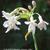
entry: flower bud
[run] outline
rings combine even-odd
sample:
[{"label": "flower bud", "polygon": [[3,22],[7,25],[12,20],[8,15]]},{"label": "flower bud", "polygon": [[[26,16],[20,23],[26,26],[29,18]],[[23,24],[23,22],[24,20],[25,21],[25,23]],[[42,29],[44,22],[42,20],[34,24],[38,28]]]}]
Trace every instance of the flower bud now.
[{"label": "flower bud", "polygon": [[35,6],[36,6],[36,2],[34,1],[32,1],[32,5]]},{"label": "flower bud", "polygon": [[31,10],[33,8],[29,5],[28,4],[28,9]]}]

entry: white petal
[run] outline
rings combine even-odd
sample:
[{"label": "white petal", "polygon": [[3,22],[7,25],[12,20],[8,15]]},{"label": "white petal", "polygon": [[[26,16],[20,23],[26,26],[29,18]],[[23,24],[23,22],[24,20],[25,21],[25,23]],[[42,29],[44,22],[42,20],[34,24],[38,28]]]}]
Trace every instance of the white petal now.
[{"label": "white petal", "polygon": [[31,23],[28,21],[23,22],[27,25]]},{"label": "white petal", "polygon": [[18,29],[16,30],[20,30],[20,28],[16,26],[15,25],[14,30]]},{"label": "white petal", "polygon": [[38,26],[38,24],[36,23],[34,23],[34,26]]},{"label": "white petal", "polygon": [[8,27],[5,33],[7,33],[12,29]]},{"label": "white petal", "polygon": [[44,21],[48,26],[49,24],[49,23],[45,21]]},{"label": "white petal", "polygon": [[3,16],[1,17],[6,17],[4,18],[9,19],[10,15],[10,14],[4,11],[2,11]]},{"label": "white petal", "polygon": [[8,21],[5,21],[3,24],[3,25],[6,29],[8,26]]},{"label": "white petal", "polygon": [[35,28],[36,26],[30,24],[28,28],[28,33],[33,32],[35,35]]},{"label": "white petal", "polygon": [[18,20],[16,23],[17,25],[21,25],[21,24]]},{"label": "white petal", "polygon": [[44,24],[44,30],[48,29],[47,28],[46,24],[45,26]]},{"label": "white petal", "polygon": [[41,30],[43,29],[41,22],[40,24],[39,22],[37,27]]}]

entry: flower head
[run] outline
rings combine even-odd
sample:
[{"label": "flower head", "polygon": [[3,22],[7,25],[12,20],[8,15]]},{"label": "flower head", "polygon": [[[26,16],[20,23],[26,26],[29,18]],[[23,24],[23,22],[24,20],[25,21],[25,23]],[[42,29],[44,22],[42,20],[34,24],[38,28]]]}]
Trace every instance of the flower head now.
[{"label": "flower head", "polygon": [[37,24],[38,23],[34,23],[37,21],[33,19],[33,16],[31,16],[30,19],[30,21],[26,21],[25,24],[30,25],[28,27],[28,31],[26,35],[25,36],[25,40],[27,40],[27,36],[31,33],[29,32],[33,32],[35,35],[35,32]]},{"label": "flower head", "polygon": [[46,30],[47,28],[47,26],[45,26],[49,24],[49,23],[43,20],[41,16],[42,15],[37,14],[39,15],[38,19],[39,19],[38,27],[41,31],[42,29]]},{"label": "flower head", "polygon": [[6,29],[7,27],[7,31],[5,33],[9,32],[11,29],[17,30],[15,29],[19,30],[20,28],[17,27],[16,24],[19,25],[20,25],[22,24],[18,21],[17,21],[19,17],[20,16],[17,16],[13,15],[13,17],[10,13],[6,13],[5,11],[2,11],[3,16],[1,17],[4,17],[8,20],[4,22],[3,25]]}]

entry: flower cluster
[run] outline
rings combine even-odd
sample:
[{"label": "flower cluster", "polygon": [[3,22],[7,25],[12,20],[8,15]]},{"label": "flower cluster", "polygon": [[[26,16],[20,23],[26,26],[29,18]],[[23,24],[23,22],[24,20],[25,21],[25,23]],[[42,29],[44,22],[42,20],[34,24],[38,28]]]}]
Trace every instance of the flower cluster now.
[{"label": "flower cluster", "polygon": [[16,24],[18,25],[22,25],[21,24],[18,20],[19,16],[17,16],[13,15],[13,16],[9,13],[4,12],[6,11],[2,11],[3,15],[2,17],[4,17],[8,20],[4,22],[3,25],[6,29],[7,27],[7,31],[4,33],[6,33],[12,29],[17,30],[15,29],[19,30],[21,29],[17,27]]},{"label": "flower cluster", "polygon": [[[28,31],[26,35],[25,36],[25,40],[27,40],[27,36],[31,33],[29,32],[33,32],[35,34],[36,27],[38,27],[41,31],[42,29],[46,30],[47,29],[46,25],[50,24],[49,23],[43,20],[41,15],[37,13],[33,13],[33,12],[36,7],[36,2],[34,1],[32,1],[32,8],[29,4],[28,7],[29,10],[28,10],[24,8],[20,7],[16,9],[10,13],[3,11],[2,12],[3,16],[2,17],[6,18],[7,22],[6,20],[3,24],[3,26],[8,29],[6,31],[5,33],[9,32],[11,29],[17,30],[15,29],[20,30],[20,28],[15,25],[21,25],[21,22],[17,21],[21,18],[25,18],[30,20],[28,21],[23,22],[27,25],[28,25]],[[36,20],[37,22],[36,18],[34,21],[33,14],[37,14],[38,15],[39,23],[37,25]],[[15,15],[15,14],[19,14],[20,15]],[[21,11],[21,12],[20,13],[20,11]]]},{"label": "flower cluster", "polygon": [[[43,20],[42,16],[38,13],[36,12],[35,14],[34,11],[36,7],[36,2],[34,1],[32,1],[32,6],[28,5],[28,9],[22,8],[24,7],[19,7],[14,10],[10,13],[3,11],[2,12],[2,16],[3,14],[2,18],[3,16],[6,20],[3,24],[4,27],[8,29],[4,32],[7,33],[12,29],[17,30],[15,29],[20,30],[20,28],[16,25],[21,25],[21,22],[17,21],[22,18],[25,19],[26,19],[28,20],[24,22],[27,26],[28,24],[28,31],[25,36],[25,40],[27,40],[28,35],[31,33],[32,33],[34,42],[35,50],[38,50],[38,47],[37,47],[35,35],[36,27],[41,30],[44,30],[42,29],[46,30],[47,29],[47,25],[49,25],[49,23]],[[39,22],[37,23],[36,21],[38,20],[33,18],[35,17],[32,15],[37,14],[38,16],[38,17]]]},{"label": "flower cluster", "polygon": [[25,24],[30,26],[28,26],[28,31],[26,35],[25,36],[25,40],[27,40],[27,37],[30,33],[31,31],[34,35],[35,33],[36,27],[38,27],[41,31],[42,29],[46,30],[47,28],[46,24],[47,26],[49,23],[43,20],[41,15],[37,13],[35,13],[39,15],[38,20],[39,18],[39,23],[37,25],[36,20],[37,22],[36,18],[34,21],[33,16],[30,17],[30,21],[26,21]]}]

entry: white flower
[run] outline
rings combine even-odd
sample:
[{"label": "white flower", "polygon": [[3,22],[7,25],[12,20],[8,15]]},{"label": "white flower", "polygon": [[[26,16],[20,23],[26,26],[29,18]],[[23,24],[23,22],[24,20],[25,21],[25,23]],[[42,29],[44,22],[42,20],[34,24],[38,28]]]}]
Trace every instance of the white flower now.
[{"label": "white flower", "polygon": [[38,27],[41,31],[43,29],[46,30],[47,28],[47,26],[45,26],[49,24],[49,23],[43,20],[41,15],[37,14],[39,15],[38,19],[39,19]]},{"label": "white flower", "polygon": [[1,17],[4,17],[8,20],[4,22],[3,25],[6,29],[7,27],[7,31],[5,33],[9,32],[12,28],[13,29],[16,30],[17,28],[17,30],[21,29],[17,27],[16,24],[19,25],[20,25],[22,24],[18,21],[17,21],[19,17],[14,15],[12,16],[11,14],[4,11],[2,11],[3,16]]},{"label": "white flower", "polygon": [[28,31],[26,35],[25,36],[25,40],[27,40],[27,37],[31,31],[32,32],[35,34],[35,32],[37,24],[36,22],[35,24],[36,20],[35,21],[31,15],[30,20],[31,21],[26,21],[25,24],[30,25],[28,27]]}]

